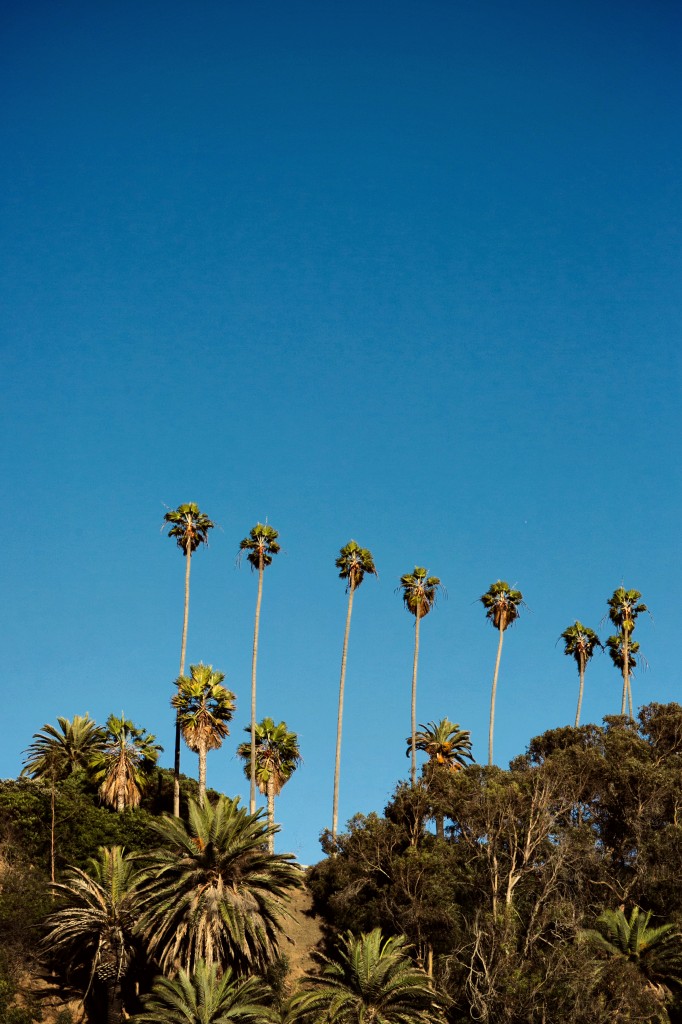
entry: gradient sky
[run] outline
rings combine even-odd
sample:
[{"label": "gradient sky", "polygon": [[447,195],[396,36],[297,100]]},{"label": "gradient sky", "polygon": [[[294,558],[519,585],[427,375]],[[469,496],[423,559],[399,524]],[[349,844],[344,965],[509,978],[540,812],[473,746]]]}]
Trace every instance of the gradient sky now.
[{"label": "gradient sky", "polygon": [[[4,723],[0,775],[13,778],[34,732],[60,715],[124,713],[157,735],[172,763],[173,721],[169,703],[179,658],[184,568],[182,554],[159,529],[166,509],[193,500],[220,525],[193,561],[188,664],[204,660],[224,672],[239,701],[230,739],[208,758],[208,785],[247,797],[249,788],[233,752],[247,722],[256,577],[234,563],[240,539],[259,518],[278,528],[284,550],[265,575],[257,714],[283,718],[299,734],[304,763],[278,800],[279,844],[309,863],[319,858],[318,834],[330,824],[338,680],[346,600],[333,560],[350,537],[372,550],[379,572],[357,594],[349,651],[340,815],[382,810],[398,779],[407,777],[413,623],[395,591],[400,575],[421,564],[442,578],[449,594],[422,625],[417,721],[451,718],[471,730],[476,758],[484,761],[496,637],[476,599],[499,577],[519,586],[529,607],[505,639],[497,701],[496,761],[504,766],[539,732],[574,720],[578,674],[556,638],[576,617],[607,636],[606,599],[619,584],[639,589],[652,612],[636,628],[649,667],[634,676],[636,702],[679,700],[679,572],[682,85],[682,13],[675,2],[376,2],[296,0],[28,3],[2,4],[0,199],[2,207],[2,482],[5,495]],[[620,678],[605,655],[588,669],[583,719],[595,721],[620,710]],[[183,769],[196,775],[196,755],[184,750]]]}]

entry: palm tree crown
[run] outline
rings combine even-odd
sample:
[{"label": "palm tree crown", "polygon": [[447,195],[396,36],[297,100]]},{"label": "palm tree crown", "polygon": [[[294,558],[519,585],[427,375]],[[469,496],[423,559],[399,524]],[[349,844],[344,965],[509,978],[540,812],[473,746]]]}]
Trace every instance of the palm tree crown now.
[{"label": "palm tree crown", "polygon": [[180,676],[177,681],[178,690],[171,699],[171,703],[178,713],[178,719],[183,736],[189,748],[199,754],[199,789],[200,803],[204,801],[206,784],[206,755],[208,750],[218,749],[229,732],[228,723],[232,719],[236,704],[234,694],[223,686],[224,674],[213,670],[212,666],[201,664],[190,666],[190,676]]},{"label": "palm tree crown", "polygon": [[260,814],[251,815],[235,801],[222,796],[214,806],[207,801],[203,807],[190,800],[188,823],[168,815],[152,824],[160,839],[159,848],[139,856],[142,866],[140,931],[165,973],[180,967],[191,972],[201,959],[243,972],[261,969],[276,955],[290,890],[301,885],[301,876],[290,855],[270,855],[266,848],[269,831]]},{"label": "palm tree crown", "polygon": [[564,640],[564,655],[573,657],[578,667],[580,680],[578,702],[575,723],[576,729],[579,724],[584,685],[584,674],[587,663],[593,656],[596,648],[600,647],[603,651],[603,646],[596,632],[588,627],[583,626],[577,619],[574,624],[563,631],[560,638]]},{"label": "palm tree crown", "polygon": [[[276,827],[274,821],[274,799],[280,792],[298,766],[301,760],[297,734],[289,731],[285,721],[275,725],[273,718],[266,717],[255,726],[256,749],[255,778],[260,792],[267,795],[270,831],[268,841],[272,853]],[[251,742],[244,742],[239,745],[237,753],[244,761],[244,772],[247,778],[251,778],[252,771],[251,752]],[[249,734],[252,730],[250,725],[244,728]]]},{"label": "palm tree crown", "polygon": [[108,717],[105,747],[93,755],[90,763],[94,780],[100,782],[99,795],[104,802],[121,812],[128,807],[138,807],[141,801],[141,792],[147,781],[149,773],[154,766],[163,748],[155,743],[156,738],[144,729],[136,727],[132,721],[126,719],[122,712],[120,719],[113,714]]},{"label": "palm tree crown", "polygon": [[270,1018],[266,1007],[269,995],[268,989],[260,979],[254,977],[246,978],[237,978],[229,966],[220,975],[217,963],[208,964],[202,959],[198,959],[193,974],[181,969],[175,979],[158,977],[155,981],[152,993],[144,998],[144,1010],[133,1018],[135,1024],[229,1024],[260,1024]]},{"label": "palm tree crown", "polygon": [[320,976],[308,976],[312,988],[307,1007],[318,1015],[313,1019],[328,1021],[332,1024],[364,1024],[371,1021],[380,1024],[427,1024],[444,1021],[444,1014],[427,974],[413,963],[408,954],[406,939],[402,936],[385,937],[378,928],[356,937],[349,932],[341,938],[337,955],[333,959],[317,955],[323,967]]},{"label": "palm tree crown", "polygon": [[645,977],[652,983],[667,986],[668,982],[682,983],[682,936],[678,926],[668,923],[657,927],[650,926],[651,912],[643,912],[635,905],[628,918],[622,909],[604,911],[595,922],[596,928],[583,931],[581,939],[610,956],[621,956],[634,963]]},{"label": "palm tree crown", "polygon": [[366,574],[378,575],[370,549],[362,549],[353,539],[352,540],[341,549],[335,563],[339,571],[339,578],[346,580],[347,591],[358,589]]},{"label": "palm tree crown", "polygon": [[431,611],[435,604],[438,592],[444,590],[440,579],[435,576],[427,576],[427,569],[415,565],[414,572],[401,576],[399,589],[402,589],[402,597],[406,609],[418,618],[423,618]]},{"label": "palm tree crown", "polygon": [[481,596],[480,600],[486,609],[486,615],[494,628],[504,631],[519,617],[520,606],[523,602],[523,594],[518,590],[514,589],[505,581],[499,580],[490,586],[487,592]]},{"label": "palm tree crown", "polygon": [[172,525],[167,535],[175,538],[178,546],[182,549],[185,556],[193,554],[201,544],[208,544],[208,533],[215,525],[206,514],[200,511],[196,503],[187,503],[179,506],[176,510],[170,511],[164,516],[164,522]]},{"label": "palm tree crown", "polygon": [[106,731],[86,715],[84,716],[75,715],[72,722],[66,718],[58,717],[58,728],[46,723],[40,732],[34,734],[33,742],[25,752],[26,756],[21,774],[35,778],[55,777],[64,778],[78,768],[87,768],[94,753],[104,748]]},{"label": "palm tree crown", "polygon": [[277,539],[279,535],[277,530],[267,524],[263,524],[259,522],[250,530],[249,535],[240,542],[240,552],[247,551],[247,559],[254,570],[267,567],[272,564],[273,556],[279,553],[281,549]]},{"label": "palm tree crown", "polygon": [[[471,751],[470,730],[461,730],[459,724],[451,722],[446,717],[437,723],[429,722],[427,726],[420,724],[420,731],[416,733],[416,747],[428,755],[431,764],[446,768],[452,771],[459,771],[464,765],[466,759],[474,760]],[[408,757],[411,752],[411,736],[406,741],[408,747],[406,753]]]},{"label": "palm tree crown", "polygon": [[622,586],[617,588],[607,602],[609,609],[609,617],[611,621],[617,628],[630,632],[634,629],[636,619],[639,614],[648,610],[646,604],[640,602],[641,593],[635,589],[627,590]]}]

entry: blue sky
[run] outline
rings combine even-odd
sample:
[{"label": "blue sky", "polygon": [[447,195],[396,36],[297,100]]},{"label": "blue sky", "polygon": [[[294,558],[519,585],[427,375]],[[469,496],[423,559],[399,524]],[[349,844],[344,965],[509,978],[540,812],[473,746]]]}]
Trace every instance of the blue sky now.
[{"label": "blue sky", "polygon": [[[5,4],[0,86],[5,99],[0,150],[3,480],[6,508],[3,655],[6,723],[0,774],[13,777],[35,730],[63,715],[121,712],[157,734],[171,764],[173,724],[169,701],[179,661],[183,556],[160,530],[165,509],[193,500],[220,525],[193,561],[188,662],[212,662],[239,697],[232,737],[208,759],[208,783],[231,794],[248,792],[233,751],[247,721],[256,577],[234,565],[239,541],[259,518],[279,529],[283,550],[265,578],[257,708],[299,732],[304,763],[279,800],[280,845],[309,862],[319,858],[318,833],[330,823],[338,677],[346,600],[333,560],[350,537],[372,549],[381,578],[365,582],[355,603],[348,667],[340,816],[382,809],[397,780],[406,777],[413,622],[394,591],[400,575],[421,564],[442,578],[449,594],[422,625],[417,720],[451,718],[472,731],[476,757],[484,761],[496,639],[476,598],[499,577],[519,586],[529,606],[505,640],[497,701],[496,761],[503,765],[541,731],[573,720],[577,690],[576,668],[554,641],[577,618],[598,629],[615,586],[637,587],[652,611],[636,628],[649,668],[634,677],[636,702],[679,700],[678,617],[680,474],[680,52],[682,17],[673,2],[621,3],[287,2],[171,3]],[[583,718],[595,721],[620,710],[620,680],[607,657],[597,657],[588,672]],[[184,770],[196,772],[196,755],[184,752]]]}]

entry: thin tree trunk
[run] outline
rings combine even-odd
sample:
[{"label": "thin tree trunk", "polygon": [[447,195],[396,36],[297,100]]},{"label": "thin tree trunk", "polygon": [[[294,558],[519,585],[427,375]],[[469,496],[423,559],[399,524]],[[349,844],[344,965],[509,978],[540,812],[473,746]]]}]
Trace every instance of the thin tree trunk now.
[{"label": "thin tree trunk", "polygon": [[416,773],[417,769],[416,756],[416,698],[417,676],[419,649],[420,621],[419,608],[415,620],[415,641],[413,667],[411,697],[411,783],[413,787],[416,785]]},{"label": "thin tree trunk", "polygon": [[[271,829],[274,829],[275,822],[274,815],[274,781],[271,774],[267,782],[267,805],[268,823]],[[268,838],[268,853],[274,854],[274,832],[271,831]]]},{"label": "thin tree trunk", "polygon": [[51,819],[50,844],[51,883],[55,883],[55,816],[56,812],[55,803],[55,780],[53,775],[51,787]]},{"label": "thin tree trunk", "polygon": [[348,643],[350,630],[353,602],[355,587],[351,579],[350,584],[347,613],[342,653],[338,709],[335,770],[333,795],[332,838],[336,840],[338,823],[338,804],[342,734],[342,727],[345,681]]},{"label": "thin tree trunk", "polygon": [[500,661],[503,643],[504,630],[499,628],[499,640],[496,660],[492,685],[489,732],[489,750],[488,765],[492,767],[493,761],[493,744],[496,694],[497,685]]},{"label": "thin tree trunk", "polygon": [[584,686],[585,660],[581,655],[579,665],[579,693],[575,723],[575,728],[578,728],[580,718]]},{"label": "thin tree trunk", "polygon": [[[185,551],[186,564],[185,579],[184,613],[181,646],[179,676],[184,675],[185,665],[189,607],[191,558],[191,550],[189,542]],[[179,714],[179,709],[176,713],[174,761],[173,815],[178,818],[180,814],[180,765],[181,743],[181,732]]]},{"label": "thin tree trunk", "polygon": [[444,826],[444,815],[439,813],[440,814],[435,815],[436,831],[437,837],[441,839],[445,839]]},{"label": "thin tree trunk", "polygon": [[203,807],[205,802],[206,786],[206,769],[207,751],[205,743],[201,743],[198,750],[199,764],[199,804]]},{"label": "thin tree trunk", "polygon": [[250,814],[256,814],[256,681],[260,616],[264,568],[262,551],[260,554],[258,587],[255,617],[252,663],[251,694],[251,752],[250,775]]},{"label": "thin tree trunk", "polygon": [[628,638],[627,632],[623,630],[623,670],[622,668],[623,680],[622,700],[621,709],[621,715],[625,717],[626,711],[626,703],[629,686],[629,661]]}]

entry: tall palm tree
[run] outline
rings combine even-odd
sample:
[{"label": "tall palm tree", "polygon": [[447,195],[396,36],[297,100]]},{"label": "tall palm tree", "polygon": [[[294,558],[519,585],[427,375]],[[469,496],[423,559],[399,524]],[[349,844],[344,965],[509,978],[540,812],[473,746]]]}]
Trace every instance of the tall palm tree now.
[{"label": "tall palm tree", "polygon": [[628,918],[622,909],[605,911],[597,918],[594,929],[586,929],[581,935],[581,939],[611,957],[622,957],[636,966],[648,984],[657,994],[661,1003],[665,1003],[670,994],[670,984],[682,985],[682,935],[679,926],[669,923],[658,926],[650,926],[651,912],[643,912],[635,905]]},{"label": "tall palm tree", "polygon": [[100,799],[122,813],[126,808],[140,806],[141,792],[147,782],[149,773],[154,766],[162,749],[155,741],[156,737],[137,727],[122,714],[120,718],[112,714],[107,721],[106,742],[104,748],[93,755],[90,764],[94,781],[99,782]]},{"label": "tall palm tree", "polygon": [[[631,685],[631,679],[637,664],[636,656],[640,649],[640,643],[631,639],[626,639],[623,633],[619,632],[607,638],[606,647],[613,663],[623,676],[624,682],[621,709],[621,715],[625,715],[625,697],[626,691],[629,702],[629,717],[633,720],[633,711]],[[625,683],[626,669],[627,660],[627,683]]]},{"label": "tall palm tree", "polygon": [[90,860],[87,871],[75,868],[66,870],[62,882],[52,886],[58,905],[46,920],[47,932],[41,945],[74,975],[83,979],[85,991],[84,1002],[94,985],[102,989],[106,999],[108,1023],[121,1021],[122,1001],[121,984],[128,970],[135,948],[134,931],[137,913],[135,875],[131,861],[125,858],[120,847],[100,848],[97,858]]},{"label": "tall palm tree", "polygon": [[378,575],[371,552],[367,549],[363,549],[352,539],[348,544],[341,548],[335,564],[339,571],[339,578],[346,580],[346,591],[348,595],[348,602],[341,663],[337,725],[332,824],[332,839],[336,839],[338,824],[338,804],[344,695],[347,655],[354,596],[355,592],[362,582],[366,574]]},{"label": "tall palm tree", "polygon": [[[284,720],[276,726],[273,719],[267,717],[255,726],[256,747],[255,766],[255,776],[259,791],[267,796],[267,810],[269,827],[268,840],[268,848],[271,854],[274,850],[274,836],[276,829],[274,818],[274,800],[298,766],[301,760],[297,734],[289,731]],[[254,763],[251,759],[251,743],[245,742],[239,745],[237,753],[244,761],[244,771],[247,778],[251,777]],[[250,724],[244,731],[253,732]]]},{"label": "tall palm tree", "polygon": [[564,655],[573,657],[578,667],[579,673],[579,692],[575,724],[576,729],[579,725],[584,687],[584,678],[586,665],[593,656],[597,647],[604,648],[595,631],[576,620],[574,624],[563,631],[559,639],[564,639]]},{"label": "tall palm tree", "polygon": [[33,737],[33,742],[26,750],[21,775],[49,781],[51,810],[50,847],[51,881],[55,881],[55,869],[56,847],[55,840],[56,784],[80,767],[86,770],[93,755],[104,748],[106,732],[86,715],[75,715],[73,721],[58,716],[58,728],[46,723]]},{"label": "tall palm tree", "polygon": [[632,699],[630,681],[630,660],[628,656],[628,650],[631,635],[635,627],[636,620],[639,614],[648,610],[646,605],[640,602],[641,594],[638,590],[627,590],[622,586],[615,590],[612,596],[608,599],[609,613],[609,619],[617,628],[622,637],[623,656],[621,666],[623,677],[623,686],[621,715],[625,715],[627,698],[629,701],[630,717],[633,718]]},{"label": "tall palm tree", "polygon": [[232,719],[235,708],[235,695],[223,686],[224,674],[213,670],[211,665],[190,665],[190,677],[182,676],[177,679],[178,690],[171,700],[171,704],[177,711],[183,737],[189,748],[199,754],[199,803],[204,804],[206,788],[206,765],[207,751],[218,749],[229,732],[228,724]]},{"label": "tall palm tree", "polygon": [[132,1018],[133,1024],[261,1024],[271,1018],[266,1007],[270,994],[262,980],[254,977],[242,978],[236,977],[228,965],[219,977],[219,969],[216,963],[207,964],[203,959],[199,959],[192,974],[180,968],[176,979],[158,977],[155,981],[151,994],[143,998],[144,1010]]},{"label": "tall palm tree", "polygon": [[240,556],[243,551],[248,552],[247,557],[252,569],[258,571],[258,583],[253,642],[251,690],[251,752],[250,801],[250,811],[253,815],[256,810],[255,748],[256,744],[255,728],[256,716],[256,686],[260,617],[264,570],[272,564],[273,558],[281,549],[277,539],[279,535],[277,530],[267,524],[257,523],[250,531],[249,535],[240,542]]},{"label": "tall palm tree", "polygon": [[[168,536],[174,537],[186,560],[185,573],[184,609],[179,671],[178,676],[184,676],[189,609],[191,557],[201,544],[208,545],[208,533],[215,525],[206,514],[200,511],[196,503],[187,503],[179,506],[176,510],[170,511],[164,516],[164,523],[172,524]],[[180,812],[180,767],[181,731],[180,724],[176,715],[176,723],[174,757],[174,780],[173,813],[178,817]]]},{"label": "tall palm tree", "polygon": [[311,990],[308,1000],[308,1009],[317,1015],[313,1019],[337,1024],[440,1024],[445,1021],[443,1008],[427,974],[410,959],[405,936],[384,937],[380,928],[376,929],[356,937],[349,932],[341,937],[337,954],[334,958],[317,955],[322,967],[321,974],[307,977]]},{"label": "tall palm tree", "polygon": [[519,616],[519,607],[523,601],[522,593],[511,587],[507,582],[499,580],[490,586],[489,590],[481,596],[480,600],[486,609],[486,615],[492,626],[499,630],[499,640],[492,685],[489,731],[489,752],[488,763],[491,767],[493,763],[493,743],[496,693],[504,632]]},{"label": "tall palm tree", "polygon": [[214,806],[207,800],[203,807],[190,800],[188,822],[167,815],[152,824],[159,837],[159,847],[138,856],[143,875],[140,887],[141,912],[138,925],[152,955],[166,974],[180,967],[191,973],[202,958],[209,964],[228,965],[240,973],[262,970],[276,955],[290,891],[302,884],[301,874],[291,855],[272,855],[267,852],[269,829],[259,814],[251,815],[235,801],[222,796]]},{"label": "tall palm tree", "polygon": [[[455,772],[464,767],[466,759],[474,760],[471,750],[470,730],[461,730],[459,725],[444,718],[437,723],[429,721],[428,725],[420,724],[420,730],[415,733],[416,748],[426,753],[429,759],[427,765],[429,778],[435,770]],[[444,839],[444,818],[440,812],[435,815],[437,836]],[[412,737],[407,737],[406,741],[407,745],[406,756],[410,756]]]},{"label": "tall palm tree", "polygon": [[416,695],[420,630],[420,622],[434,607],[438,592],[444,590],[439,578],[434,576],[428,577],[426,568],[415,566],[414,571],[401,577],[399,588],[402,592],[402,597],[405,608],[415,616],[415,636],[411,696],[411,784],[416,785]]}]

